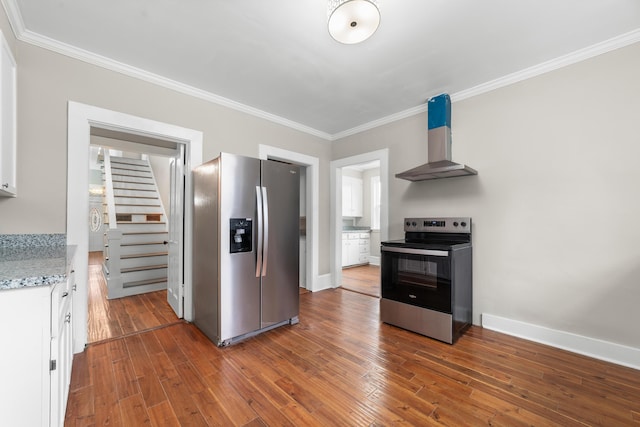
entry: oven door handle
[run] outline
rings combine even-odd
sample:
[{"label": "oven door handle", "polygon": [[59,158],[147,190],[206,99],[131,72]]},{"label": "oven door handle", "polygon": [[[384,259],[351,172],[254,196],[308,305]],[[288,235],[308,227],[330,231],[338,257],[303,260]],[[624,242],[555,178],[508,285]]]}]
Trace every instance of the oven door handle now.
[{"label": "oven door handle", "polygon": [[445,257],[449,255],[448,251],[436,250],[430,250],[409,248],[383,246],[382,246],[381,250],[385,252],[390,252],[407,254],[411,254],[432,256]]}]

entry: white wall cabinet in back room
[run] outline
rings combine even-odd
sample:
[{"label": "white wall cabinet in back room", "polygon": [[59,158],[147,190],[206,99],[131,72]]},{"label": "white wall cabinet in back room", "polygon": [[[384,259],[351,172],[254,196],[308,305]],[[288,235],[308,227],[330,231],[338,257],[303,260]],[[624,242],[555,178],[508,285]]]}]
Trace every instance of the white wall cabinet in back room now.
[{"label": "white wall cabinet in back room", "polygon": [[348,176],[342,176],[342,216],[349,217],[363,217],[363,183],[362,179]]},{"label": "white wall cabinet in back room", "polygon": [[15,197],[17,192],[16,177],[16,63],[14,58],[3,34],[0,31],[0,150],[0,196],[5,197]]}]

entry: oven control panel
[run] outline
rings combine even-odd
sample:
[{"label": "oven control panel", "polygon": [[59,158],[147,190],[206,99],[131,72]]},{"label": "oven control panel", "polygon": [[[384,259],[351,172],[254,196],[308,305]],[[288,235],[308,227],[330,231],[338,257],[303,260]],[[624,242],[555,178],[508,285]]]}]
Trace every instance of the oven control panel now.
[{"label": "oven control panel", "polygon": [[428,232],[451,233],[471,233],[471,217],[451,217],[449,218],[405,218],[404,227],[405,232]]}]

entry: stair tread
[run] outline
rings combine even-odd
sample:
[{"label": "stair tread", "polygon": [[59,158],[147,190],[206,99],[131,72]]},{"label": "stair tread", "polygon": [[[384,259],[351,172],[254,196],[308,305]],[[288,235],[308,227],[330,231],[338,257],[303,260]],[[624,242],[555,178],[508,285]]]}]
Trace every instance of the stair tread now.
[{"label": "stair tread", "polygon": [[[131,188],[127,187],[123,187],[115,186],[114,184],[113,189],[115,190],[119,190],[136,191],[157,191],[154,189],[147,189],[149,188],[143,189]],[[136,183],[134,184],[145,185],[149,185],[151,184],[141,183]],[[120,181],[116,181],[113,183],[120,183]],[[128,197],[126,196],[117,196],[120,197]]]},{"label": "stair tread", "polygon": [[[117,224],[134,224],[149,225],[166,224],[166,222],[152,221],[141,222],[127,221],[117,221]],[[107,221],[103,224],[109,224],[109,222]]]},{"label": "stair tread", "polygon": [[148,165],[148,162],[144,160],[138,159],[134,159],[123,157],[119,157],[115,156],[117,157],[110,157],[111,163],[125,164],[134,165]]},{"label": "stair tread", "polygon": [[121,243],[120,247],[127,246],[135,246],[154,245],[163,245],[164,243],[164,241],[155,242],[154,240],[154,242],[150,242],[134,243]]},{"label": "stair tread", "polygon": [[133,254],[127,255],[121,255],[121,259],[143,258],[148,257],[161,256],[168,255],[168,252],[154,252],[150,253]]},{"label": "stair tread", "polygon": [[126,235],[136,235],[155,234],[165,234],[169,232],[165,231],[145,231],[135,232],[131,231],[133,232],[124,232],[121,234]]},{"label": "stair tread", "polygon": [[125,273],[139,271],[153,270],[158,269],[167,268],[167,264],[160,264],[156,265],[146,266],[136,267],[124,268],[120,269],[121,273]]},{"label": "stair tread", "polygon": [[[132,206],[143,207],[141,206],[148,207],[159,207],[162,205],[148,204],[138,204],[120,203],[114,203],[115,206]],[[107,203],[103,203],[103,206],[107,206]]]},{"label": "stair tread", "polygon": [[129,287],[138,286],[157,283],[167,282],[167,278],[159,278],[157,279],[150,279],[123,283],[123,287]]}]

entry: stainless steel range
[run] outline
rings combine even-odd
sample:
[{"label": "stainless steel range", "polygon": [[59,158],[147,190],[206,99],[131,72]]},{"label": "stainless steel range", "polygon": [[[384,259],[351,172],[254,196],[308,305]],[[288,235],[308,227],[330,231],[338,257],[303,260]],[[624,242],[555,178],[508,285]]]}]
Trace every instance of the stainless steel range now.
[{"label": "stainless steel range", "polygon": [[464,330],[470,326],[472,321],[472,266],[471,217],[457,217],[455,218],[405,218],[405,239],[381,242],[381,288],[380,315],[383,322],[422,334],[448,343],[453,344]]}]

